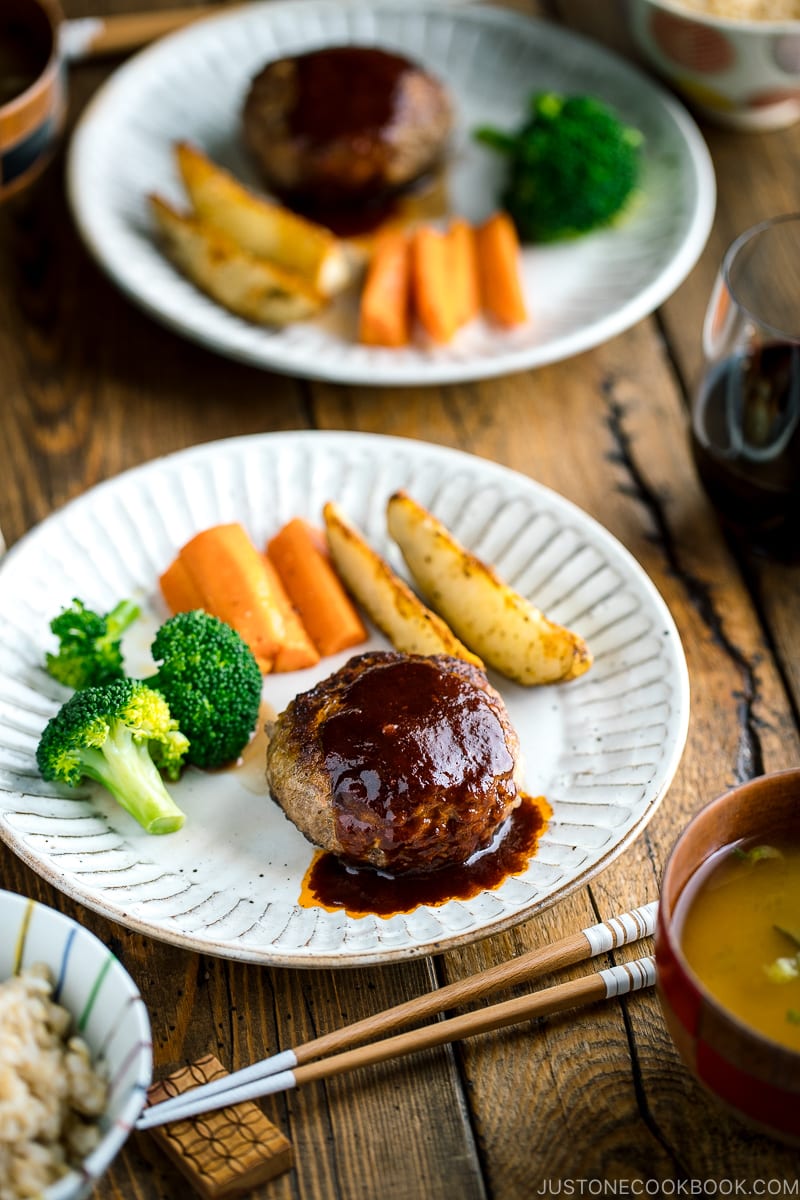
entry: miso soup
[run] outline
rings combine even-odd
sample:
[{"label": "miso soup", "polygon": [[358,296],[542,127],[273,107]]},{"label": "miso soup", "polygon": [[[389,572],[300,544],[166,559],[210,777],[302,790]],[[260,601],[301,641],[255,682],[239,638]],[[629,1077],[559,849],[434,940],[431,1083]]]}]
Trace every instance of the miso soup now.
[{"label": "miso soup", "polygon": [[737,843],[714,853],[685,888],[676,907],[676,923],[683,952],[691,968],[710,994],[743,1022],[789,1048],[800,1052],[800,838],[778,837],[768,843]]}]

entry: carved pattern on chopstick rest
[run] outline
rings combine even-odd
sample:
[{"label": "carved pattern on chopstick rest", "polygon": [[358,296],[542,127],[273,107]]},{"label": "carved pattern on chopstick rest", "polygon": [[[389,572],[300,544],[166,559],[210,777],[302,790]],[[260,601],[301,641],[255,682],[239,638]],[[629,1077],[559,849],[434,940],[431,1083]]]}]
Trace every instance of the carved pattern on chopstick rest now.
[{"label": "carved pattern on chopstick rest", "polygon": [[[196,1190],[207,1200],[219,1200],[245,1194],[258,1185],[289,1169],[293,1163],[292,1144],[252,1101],[246,1101],[192,1118],[177,1119],[168,1125],[153,1129],[152,1136]],[[156,1104],[228,1074],[220,1062],[210,1053],[152,1085],[148,1092],[149,1104]]]}]

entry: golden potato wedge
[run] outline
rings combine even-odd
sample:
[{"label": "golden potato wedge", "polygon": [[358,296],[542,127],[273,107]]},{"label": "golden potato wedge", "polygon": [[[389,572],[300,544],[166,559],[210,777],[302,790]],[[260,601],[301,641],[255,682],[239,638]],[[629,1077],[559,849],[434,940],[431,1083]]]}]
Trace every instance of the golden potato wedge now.
[{"label": "golden potato wedge", "polygon": [[256,195],[187,142],[176,145],[177,164],[192,207],[199,218],[231,237],[244,251],[296,273],[310,286],[327,297],[342,290],[352,279],[351,263],[344,246],[329,230],[299,216],[283,206]]},{"label": "golden potato wedge", "polygon": [[387,508],[388,527],[424,597],[461,639],[484,659],[485,663],[514,681],[528,686],[576,679],[588,670],[593,659],[582,637],[548,619],[536,606],[501,580],[494,569],[467,551],[443,524],[402,490],[390,497]]},{"label": "golden potato wedge", "polygon": [[420,599],[396,573],[387,561],[375,551],[334,502],[328,502],[323,509],[324,522],[332,560],[347,589],[373,622],[399,652],[427,655],[445,654],[461,658],[483,669],[481,659],[463,645],[444,621],[424,605]]},{"label": "golden potato wedge", "polygon": [[167,252],[178,267],[194,284],[214,300],[239,316],[260,324],[279,326],[314,316],[324,306],[324,298],[299,277],[243,251],[228,235],[206,224],[195,216],[181,214],[159,196],[149,197],[153,214],[165,241]]}]

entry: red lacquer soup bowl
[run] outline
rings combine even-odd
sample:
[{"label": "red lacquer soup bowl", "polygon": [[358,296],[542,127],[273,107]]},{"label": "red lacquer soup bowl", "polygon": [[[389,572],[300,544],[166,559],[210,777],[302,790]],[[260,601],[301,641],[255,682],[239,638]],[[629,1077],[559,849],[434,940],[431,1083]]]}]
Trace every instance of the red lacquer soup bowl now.
[{"label": "red lacquer soup bowl", "polygon": [[[698,967],[695,944],[690,943],[690,914],[701,887],[721,868],[733,872],[733,865],[722,861],[729,854],[753,865],[749,884],[758,890],[753,913],[766,901],[758,862],[769,857],[780,858],[784,877],[797,881],[797,860],[774,850],[774,845],[800,846],[800,768],[758,777],[718,797],[697,814],[677,841],[664,871],[656,934],[657,987],[666,1023],[682,1060],[698,1081],[730,1109],[760,1131],[800,1146],[800,1051],[784,1043],[784,1035],[796,1041],[797,1031],[776,1034],[754,1027],[763,1012],[757,1000],[753,1025],[727,996],[722,1002],[718,978]],[[775,946],[762,956],[757,952],[747,961],[757,975],[754,992],[774,985],[786,1014],[786,1021],[800,1023],[800,1010],[795,1005],[800,983],[793,972],[800,969],[800,946],[766,910],[767,938],[786,948],[784,957],[774,960]],[[725,921],[725,890],[730,880],[714,876],[712,903],[722,942],[724,930],[733,930],[738,945],[741,914]],[[795,911],[796,891],[790,916],[782,920],[798,938],[800,912]],[[775,963],[779,963],[782,973],[775,977]]]}]

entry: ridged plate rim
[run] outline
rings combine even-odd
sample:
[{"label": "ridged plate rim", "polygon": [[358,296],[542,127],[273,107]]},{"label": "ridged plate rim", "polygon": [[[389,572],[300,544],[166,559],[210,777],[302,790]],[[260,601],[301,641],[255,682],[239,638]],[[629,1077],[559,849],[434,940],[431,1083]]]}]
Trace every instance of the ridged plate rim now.
[{"label": "ridged plate rim", "polygon": [[[272,966],[337,967],[404,960],[462,945],[525,921],[592,879],[626,848],[650,820],[668,789],[683,752],[689,717],[688,675],[679,636],[666,604],[642,568],[618,540],[582,510],[529,477],[462,451],[384,435],[305,431],[252,435],[199,445],[133,468],[92,488],[44,520],[9,551],[0,569],[0,836],[19,857],[60,891],[131,930],[198,952]],[[39,780],[33,755],[40,730],[66,694],[41,669],[49,616],[77,593],[97,607],[133,593],[146,609],[142,640],[166,614],[158,596],[157,574],[191,532],[217,520],[242,519],[258,543],[294,512],[318,520],[322,500],[333,495],[398,567],[400,559],[383,532],[382,502],[400,485],[445,517],[468,545],[492,558],[520,588],[538,576],[535,592],[556,620],[578,618],[597,657],[587,676],[561,688],[525,690],[493,677],[522,736],[530,789],[543,792],[554,806],[553,823],[527,873],[474,900],[397,918],[342,918],[296,908],[300,882],[313,851],[269,800],[245,795],[235,775],[225,785],[227,821],[207,806],[221,778],[201,776],[179,800],[191,816],[181,833],[148,839],[121,810],[90,789],[76,799]],[[265,696],[278,706],[347,659],[346,653],[302,674],[266,677]],[[264,838],[276,857],[260,883],[252,878],[251,854]],[[127,872],[153,874],[153,879],[122,881]],[[197,879],[183,877],[183,862],[194,863]],[[177,898],[193,898],[177,915]]]}]

